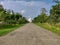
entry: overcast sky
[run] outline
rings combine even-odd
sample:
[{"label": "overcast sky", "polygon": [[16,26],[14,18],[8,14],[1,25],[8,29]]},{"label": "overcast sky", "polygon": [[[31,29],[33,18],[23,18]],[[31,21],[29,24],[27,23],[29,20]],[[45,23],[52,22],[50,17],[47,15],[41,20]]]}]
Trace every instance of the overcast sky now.
[{"label": "overcast sky", "polygon": [[14,12],[19,12],[20,13],[24,16],[28,18],[30,17],[33,18],[40,14],[41,8],[46,8],[47,12],[48,13],[51,7],[54,3],[53,4],[53,0],[0,0],[0,2],[3,6],[5,9],[10,9],[16,11]]}]

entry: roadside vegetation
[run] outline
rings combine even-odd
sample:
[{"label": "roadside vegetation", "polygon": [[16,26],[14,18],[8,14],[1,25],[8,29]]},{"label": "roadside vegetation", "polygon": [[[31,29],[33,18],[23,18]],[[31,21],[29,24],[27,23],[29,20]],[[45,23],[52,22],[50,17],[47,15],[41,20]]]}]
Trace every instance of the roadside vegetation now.
[{"label": "roadside vegetation", "polygon": [[19,27],[24,25],[24,24],[28,23],[27,19],[24,17],[19,13],[17,13],[12,10],[8,10],[4,9],[2,5],[0,3],[0,36],[6,35],[8,33],[14,30]]},{"label": "roadside vegetation", "polygon": [[48,24],[49,23],[41,23],[43,24],[39,23],[34,23],[37,25],[48,30],[53,32],[59,35],[60,35],[60,28],[56,26]]},{"label": "roadside vegetation", "polygon": [[57,0],[53,0],[56,4],[51,7],[49,15],[45,13],[47,12],[45,8],[42,8],[41,12],[38,16],[33,19],[33,23],[34,23],[42,27],[51,31],[60,35],[60,2]]},{"label": "roadside vegetation", "polygon": [[0,29],[0,36],[3,36],[9,33],[10,32],[15,30],[20,27],[24,25],[25,24],[20,24],[22,25],[13,25],[15,26],[11,25],[2,25],[2,27]]}]

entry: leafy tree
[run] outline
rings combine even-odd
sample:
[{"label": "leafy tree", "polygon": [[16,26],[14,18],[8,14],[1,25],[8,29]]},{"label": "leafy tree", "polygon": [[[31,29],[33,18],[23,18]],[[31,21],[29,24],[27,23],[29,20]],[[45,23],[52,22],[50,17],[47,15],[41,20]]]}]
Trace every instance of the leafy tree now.
[{"label": "leafy tree", "polygon": [[3,6],[0,4],[0,12],[4,10]]},{"label": "leafy tree", "polygon": [[[50,11],[50,16],[53,21],[53,22],[58,23],[60,20],[59,21],[60,15],[60,9],[59,8],[60,8],[60,4],[58,4],[57,4],[53,6],[52,7]],[[58,9],[58,5],[59,5],[59,7]]]},{"label": "leafy tree", "polygon": [[45,23],[47,19],[48,16],[46,14],[46,10],[47,9],[43,8],[42,7],[41,14],[34,18],[33,22]]},{"label": "leafy tree", "polygon": [[9,24],[18,24],[27,23],[28,22],[25,17],[24,18],[21,14],[17,13],[16,13],[12,10],[13,11],[4,9],[2,5],[0,5],[0,21],[1,21],[6,24],[6,23]]}]

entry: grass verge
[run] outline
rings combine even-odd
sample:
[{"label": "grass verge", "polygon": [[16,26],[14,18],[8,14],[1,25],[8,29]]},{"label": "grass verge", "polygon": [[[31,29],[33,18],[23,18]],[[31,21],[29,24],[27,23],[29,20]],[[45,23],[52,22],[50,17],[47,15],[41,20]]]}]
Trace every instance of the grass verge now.
[{"label": "grass verge", "polygon": [[59,35],[60,35],[60,28],[55,26],[53,26],[47,23],[41,23],[43,24],[39,23],[34,23],[37,25],[48,30],[53,32]]},{"label": "grass verge", "polygon": [[24,25],[25,24],[22,24],[18,25],[13,25],[15,26],[9,25],[4,25],[0,27],[0,36],[3,36],[7,34],[12,31],[13,31],[18,28]]}]

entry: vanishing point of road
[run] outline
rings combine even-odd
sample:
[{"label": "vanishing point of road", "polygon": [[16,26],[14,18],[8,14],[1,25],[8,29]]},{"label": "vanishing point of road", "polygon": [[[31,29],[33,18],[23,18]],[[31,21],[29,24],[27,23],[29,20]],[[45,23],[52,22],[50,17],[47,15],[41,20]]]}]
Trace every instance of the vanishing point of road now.
[{"label": "vanishing point of road", "polygon": [[13,31],[5,36],[1,37],[0,38],[0,45],[60,45],[60,36],[57,35],[47,30],[35,25],[36,24],[30,23],[28,24],[27,24],[24,26],[19,28],[14,31]]}]

